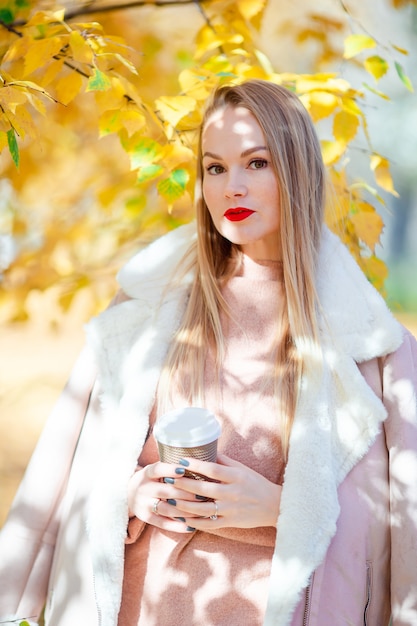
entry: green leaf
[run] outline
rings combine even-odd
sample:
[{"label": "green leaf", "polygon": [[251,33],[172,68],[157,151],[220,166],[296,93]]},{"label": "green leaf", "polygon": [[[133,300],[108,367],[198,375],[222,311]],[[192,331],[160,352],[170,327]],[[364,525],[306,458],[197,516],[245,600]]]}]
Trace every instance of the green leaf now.
[{"label": "green leaf", "polygon": [[11,24],[14,20],[14,15],[10,9],[8,8],[0,8],[0,21],[4,22],[6,24]]},{"label": "green leaf", "polygon": [[18,143],[17,142],[15,132],[13,128],[12,128],[7,131],[7,137],[9,150],[16,167],[18,168],[19,166],[20,159]]},{"label": "green leaf", "polygon": [[144,137],[135,145],[134,149],[129,151],[131,163],[131,168],[132,170],[153,164],[161,158],[163,154],[163,149],[161,145],[152,139]]},{"label": "green leaf", "polygon": [[399,77],[408,90],[412,92],[414,91],[412,83],[410,79],[405,73],[403,68],[401,64],[397,62],[395,62],[395,67]]},{"label": "green leaf", "polygon": [[164,169],[161,165],[157,164],[149,164],[151,165],[141,166],[138,170],[137,181],[139,184],[144,183],[156,178],[161,174]]},{"label": "green leaf", "polygon": [[95,68],[92,76],[89,78],[86,91],[104,91],[108,90],[111,86],[111,82],[108,76],[96,68]]},{"label": "green leaf", "polygon": [[171,203],[181,197],[185,191],[186,185],[189,179],[189,174],[186,169],[178,168],[180,169],[173,170],[168,178],[163,179],[157,186],[158,191],[167,201]]}]

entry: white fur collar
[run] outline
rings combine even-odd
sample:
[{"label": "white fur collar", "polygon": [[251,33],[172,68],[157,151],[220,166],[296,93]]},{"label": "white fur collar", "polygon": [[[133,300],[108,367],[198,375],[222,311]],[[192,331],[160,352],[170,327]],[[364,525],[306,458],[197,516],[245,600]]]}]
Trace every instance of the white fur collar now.
[{"label": "white fur collar", "polygon": [[[307,586],[310,575],[322,561],[335,531],[339,510],[337,488],[350,470],[367,451],[375,438],[385,417],[385,409],[361,376],[355,363],[384,355],[396,349],[402,341],[402,331],[378,293],[368,282],[340,241],[325,228],[323,234],[318,277],[318,291],[324,316],[322,320],[324,363],[319,377],[313,354],[308,360],[290,443],[290,450],[282,495],[276,545],[271,572],[269,602],[264,624],[268,626],[287,626],[303,589]],[[89,519],[93,561],[111,570],[117,583],[110,594],[105,575],[96,574],[96,591],[103,616],[103,626],[114,624],[120,602],[126,517],[125,486],[145,439],[149,416],[167,346],[181,319],[192,277],[188,276],[165,297],[166,279],[195,238],[195,225],[191,224],[171,232],[134,257],[120,272],[119,281],[125,292],[133,299],[106,311],[89,325],[88,334],[97,354],[106,413],[109,446],[93,496]],[[109,545],[108,523],[119,533]],[[158,313],[154,313],[163,296],[165,301]]]}]

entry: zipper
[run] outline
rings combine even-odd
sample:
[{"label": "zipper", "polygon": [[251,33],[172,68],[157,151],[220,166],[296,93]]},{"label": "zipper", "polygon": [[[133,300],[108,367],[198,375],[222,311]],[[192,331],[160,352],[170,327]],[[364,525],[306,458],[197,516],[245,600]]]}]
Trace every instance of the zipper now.
[{"label": "zipper", "polygon": [[372,593],[372,571],[371,562],[367,560],[366,565],[366,599],[364,611],[364,626],[367,626],[368,622],[368,613],[370,605]]},{"label": "zipper", "polygon": [[312,587],[314,578],[314,572],[310,577],[309,581],[305,594],[305,604],[303,617],[302,626],[307,626],[309,622],[311,606]]}]

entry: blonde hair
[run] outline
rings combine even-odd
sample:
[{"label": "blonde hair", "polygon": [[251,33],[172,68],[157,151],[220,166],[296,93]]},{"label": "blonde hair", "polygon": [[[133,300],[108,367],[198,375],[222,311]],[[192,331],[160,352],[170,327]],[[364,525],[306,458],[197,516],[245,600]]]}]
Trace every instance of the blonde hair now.
[{"label": "blonde hair", "polygon": [[286,302],[283,320],[277,320],[277,338],[275,376],[275,388],[282,418],[282,437],[284,454],[287,455],[291,428],[295,412],[300,379],[303,367],[304,353],[318,343],[317,302],[315,279],[324,213],[325,191],[325,171],[318,138],[310,116],[296,95],[282,86],[264,80],[250,80],[238,85],[221,86],[215,90],[206,108],[201,127],[197,168],[196,202],[197,244],[194,259],[196,274],[183,320],[168,353],[164,370],[163,387],[167,390],[175,372],[180,371],[187,388],[183,390],[191,403],[202,403],[204,396],[203,386],[205,361],[208,348],[213,349],[217,367],[220,368],[225,348],[220,319],[220,310],[230,315],[221,294],[221,285],[227,278],[231,266],[230,259],[240,254],[239,247],[224,238],[215,228],[202,193],[203,170],[201,148],[201,138],[206,122],[215,111],[228,107],[245,107],[255,117],[264,134],[272,165],[278,181],[279,196],[280,226],[277,245],[282,252],[284,290]]}]

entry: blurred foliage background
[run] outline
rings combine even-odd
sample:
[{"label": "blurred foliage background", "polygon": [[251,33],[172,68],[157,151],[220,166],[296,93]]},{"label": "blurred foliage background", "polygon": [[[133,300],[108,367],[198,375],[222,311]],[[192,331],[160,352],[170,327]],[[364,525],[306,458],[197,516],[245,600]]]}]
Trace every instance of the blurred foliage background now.
[{"label": "blurred foliage background", "polygon": [[413,331],[417,309],[417,184],[417,106],[413,85],[417,85],[417,0],[316,0],[199,0],[111,1],[0,0],[0,503],[0,523],[50,407],[64,381],[82,341],[82,323],[106,305],[116,289],[115,271],[141,246],[167,230],[192,219],[196,131],[208,93],[217,83],[259,77],[281,83],[297,92],[315,120],[333,189],[327,209],[327,223],[347,244],[370,279]]},{"label": "blurred foliage background", "polygon": [[[89,293],[92,311],[102,307],[114,289],[114,272],[133,250],[162,232],[192,218],[196,134],[206,97],[217,83],[259,77],[278,82],[297,92],[316,122],[334,191],[327,213],[328,225],[343,238],[372,282],[384,293],[387,267],[379,250],[387,205],[399,196],[392,178],[391,147],[379,141],[392,117],[392,102],[413,92],[409,63],[415,32],[404,18],[397,30],[391,28],[397,16],[406,12],[415,22],[415,2],[377,2],[370,8],[357,1],[328,0],[311,7],[308,2],[279,0],[190,0],[121,3],[102,0],[56,4],[52,1],[4,0],[0,13],[0,138],[1,160],[0,245],[0,313],[5,320],[23,321],[31,315],[28,303],[31,293],[53,291],[61,311],[68,311],[81,290]],[[379,31],[380,11],[392,16],[389,32]],[[403,124],[404,144],[411,129],[412,120]],[[405,302],[400,293],[394,293],[400,305]]]}]

